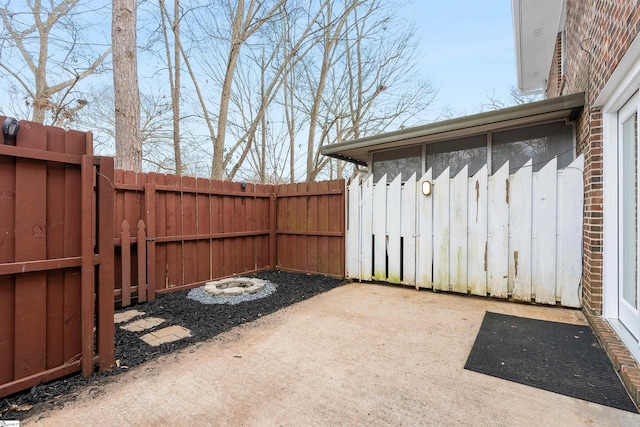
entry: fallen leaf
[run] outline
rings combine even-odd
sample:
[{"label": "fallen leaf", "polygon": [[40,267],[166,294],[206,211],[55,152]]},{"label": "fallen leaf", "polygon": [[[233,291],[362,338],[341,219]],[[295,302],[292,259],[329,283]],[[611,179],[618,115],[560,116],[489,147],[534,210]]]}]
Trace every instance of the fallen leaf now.
[{"label": "fallen leaf", "polygon": [[5,411],[28,411],[32,409],[33,407],[34,406],[29,404],[25,405],[17,405],[13,404],[9,406],[9,408]]}]

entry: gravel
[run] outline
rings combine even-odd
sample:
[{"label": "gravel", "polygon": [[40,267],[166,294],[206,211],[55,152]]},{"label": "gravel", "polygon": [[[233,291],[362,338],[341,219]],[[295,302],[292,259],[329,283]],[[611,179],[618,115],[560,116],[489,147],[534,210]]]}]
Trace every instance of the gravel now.
[{"label": "gravel", "polygon": [[219,296],[213,296],[204,291],[204,286],[192,289],[187,293],[187,298],[197,301],[203,304],[225,304],[234,305],[263,298],[270,295],[277,290],[275,284],[265,280],[264,283],[264,287],[258,291],[252,294],[245,294],[231,297]]},{"label": "gravel", "polygon": [[[179,325],[191,330],[192,337],[154,347],[145,344],[139,337],[155,329],[140,332],[129,332],[115,326],[115,356],[117,365],[112,370],[98,373],[87,379],[77,374],[33,387],[29,390],[0,399],[0,420],[20,420],[36,413],[41,409],[64,405],[64,403],[74,399],[80,389],[97,386],[114,376],[155,358],[212,338],[237,326],[257,319],[293,304],[330,290],[343,284],[341,280],[319,275],[275,271],[255,274],[246,277],[256,277],[267,281],[268,285],[256,294],[243,296],[244,301],[236,304],[222,303],[213,303],[213,297],[204,298],[204,292],[199,288],[158,295],[154,301],[115,310],[119,312],[134,309],[144,312],[148,317],[161,317],[167,321],[154,328],[158,329],[173,325]],[[34,409],[24,410],[34,404]],[[99,393],[99,388],[90,391]]]}]

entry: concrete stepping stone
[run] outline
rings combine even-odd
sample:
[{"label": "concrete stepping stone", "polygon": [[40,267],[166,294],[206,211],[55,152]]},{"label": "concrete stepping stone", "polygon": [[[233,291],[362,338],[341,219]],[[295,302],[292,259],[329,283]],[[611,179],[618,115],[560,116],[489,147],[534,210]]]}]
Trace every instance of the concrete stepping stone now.
[{"label": "concrete stepping stone", "polygon": [[137,320],[122,326],[119,328],[132,332],[139,332],[150,329],[166,321],[161,318],[153,317],[150,317]]},{"label": "concrete stepping stone", "polygon": [[119,323],[123,323],[128,322],[134,318],[145,314],[147,313],[136,310],[128,310],[123,312],[114,314],[114,323],[118,324]]},{"label": "concrete stepping stone", "polygon": [[152,332],[148,333],[140,337],[144,342],[151,346],[157,346],[161,344],[176,341],[185,338],[190,337],[191,335],[190,331],[182,326],[175,325],[168,327]]}]

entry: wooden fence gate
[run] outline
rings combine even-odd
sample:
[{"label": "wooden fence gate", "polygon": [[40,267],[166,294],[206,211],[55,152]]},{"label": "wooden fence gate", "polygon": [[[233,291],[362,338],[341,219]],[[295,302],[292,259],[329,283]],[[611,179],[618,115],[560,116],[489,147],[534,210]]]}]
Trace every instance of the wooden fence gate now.
[{"label": "wooden fence gate", "polygon": [[[106,179],[113,176],[113,159],[92,157],[92,135],[88,133],[64,130],[23,121],[16,140],[0,145],[0,398],[40,383],[79,371],[88,376],[92,374],[96,361],[102,370],[113,365],[113,281],[113,238],[111,233],[113,217],[113,191]],[[96,210],[105,214],[96,220]],[[6,119],[0,116],[0,123]]]},{"label": "wooden fence gate", "polygon": [[[470,178],[466,166],[452,179],[448,168],[433,181],[431,169],[417,181],[415,176],[402,184],[400,176],[386,186],[386,175],[375,185],[371,176],[361,184],[355,181],[348,187],[347,251],[346,274],[348,278],[370,281],[376,280],[444,291],[487,296],[571,307],[580,307],[580,284],[582,269],[583,159],[582,155],[567,167],[558,171],[555,159],[533,174],[531,160],[514,174],[509,176],[509,163],[504,164],[493,176],[488,176],[486,165]],[[432,182],[432,194],[422,194],[422,182]]]}]

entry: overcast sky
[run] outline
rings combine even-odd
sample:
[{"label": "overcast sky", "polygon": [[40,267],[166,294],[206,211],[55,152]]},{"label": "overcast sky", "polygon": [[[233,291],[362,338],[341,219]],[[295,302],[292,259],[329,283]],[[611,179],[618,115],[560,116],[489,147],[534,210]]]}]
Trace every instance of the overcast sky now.
[{"label": "overcast sky", "polygon": [[513,29],[511,17],[511,0],[412,0],[407,8],[408,16],[415,20],[421,39],[422,66],[425,74],[439,90],[438,96],[428,115],[430,120],[435,120],[443,108],[448,106],[458,115],[472,114],[480,111],[481,106],[494,91],[499,98],[506,100],[511,88],[517,86]]}]

